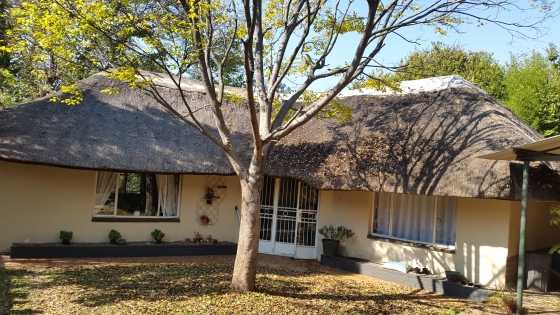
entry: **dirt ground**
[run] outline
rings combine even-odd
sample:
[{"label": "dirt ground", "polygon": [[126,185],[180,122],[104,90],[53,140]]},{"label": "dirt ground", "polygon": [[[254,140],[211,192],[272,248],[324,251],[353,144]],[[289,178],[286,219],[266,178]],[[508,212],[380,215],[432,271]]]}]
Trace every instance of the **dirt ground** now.
[{"label": "dirt ground", "polygon": [[[260,314],[268,312],[319,314],[357,313],[366,314],[508,314],[500,297],[511,293],[499,292],[496,297],[483,304],[439,296],[361,275],[347,273],[319,265],[316,261],[300,260],[260,254],[256,293],[236,293],[229,290],[233,256],[206,256],[138,258],[72,259],[11,259],[2,255],[0,263],[4,265],[8,292],[5,303],[12,313],[81,314],[159,314],[190,313],[213,314],[251,313]],[[525,304],[531,314],[560,314],[560,296],[534,293],[526,293]]]}]

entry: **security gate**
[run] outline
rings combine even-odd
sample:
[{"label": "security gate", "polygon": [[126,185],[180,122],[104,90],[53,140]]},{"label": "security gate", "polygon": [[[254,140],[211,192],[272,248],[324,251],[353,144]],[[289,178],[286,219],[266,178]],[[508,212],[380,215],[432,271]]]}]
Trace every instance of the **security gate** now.
[{"label": "security gate", "polygon": [[316,244],[318,201],[318,191],[303,183],[294,179],[265,177],[263,189],[261,196],[261,209],[260,214],[261,224],[259,248],[259,252],[305,259],[312,259],[316,257]]}]

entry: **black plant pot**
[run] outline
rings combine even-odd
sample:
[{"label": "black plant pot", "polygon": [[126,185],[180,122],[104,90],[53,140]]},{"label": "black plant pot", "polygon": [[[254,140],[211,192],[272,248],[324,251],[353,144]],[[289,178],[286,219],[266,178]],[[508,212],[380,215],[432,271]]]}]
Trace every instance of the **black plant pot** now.
[{"label": "black plant pot", "polygon": [[339,245],[339,240],[329,239],[322,239],[323,249],[323,254],[326,256],[337,256],[338,249]]}]

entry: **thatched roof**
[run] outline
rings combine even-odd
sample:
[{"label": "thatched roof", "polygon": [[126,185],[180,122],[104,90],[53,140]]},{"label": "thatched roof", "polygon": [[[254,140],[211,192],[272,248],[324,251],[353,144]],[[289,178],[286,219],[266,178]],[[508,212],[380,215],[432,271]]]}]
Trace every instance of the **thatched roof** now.
[{"label": "thatched roof", "polygon": [[[425,194],[514,199],[518,198],[519,169],[515,163],[483,160],[475,157],[503,148],[536,140],[541,137],[518,120],[513,114],[477,88],[466,83],[426,91],[372,95],[366,91],[342,98],[343,102],[353,110],[353,121],[344,123],[335,120],[315,119],[296,131],[273,149],[265,170],[269,175],[295,177],[323,189],[358,190],[381,190]],[[234,174],[221,150],[193,127],[168,113],[148,93],[111,80],[102,75],[95,75],[81,82],[84,93],[82,103],[73,107],[53,103],[44,98],[0,112],[0,159],[77,168],[170,173],[215,174]],[[560,199],[558,175],[548,165],[543,164],[533,169],[538,188],[532,196],[541,199]],[[248,118],[244,105],[231,103],[227,106],[226,117],[232,126],[235,142],[249,152]],[[186,97],[197,110],[198,119],[213,126],[205,94],[196,83],[191,81],[184,87]],[[160,93],[183,112],[178,91],[169,86],[160,88]],[[106,87],[118,87],[120,92],[113,95],[99,92]]]}]

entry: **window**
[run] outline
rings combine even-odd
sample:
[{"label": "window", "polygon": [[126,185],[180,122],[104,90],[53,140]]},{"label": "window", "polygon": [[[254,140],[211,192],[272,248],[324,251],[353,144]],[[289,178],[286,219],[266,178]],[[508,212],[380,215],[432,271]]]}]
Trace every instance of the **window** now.
[{"label": "window", "polygon": [[428,244],[433,244],[451,247],[455,246],[455,233],[456,199],[451,197],[441,197],[386,193],[377,193],[376,208],[373,213],[372,228],[372,234],[384,236],[391,238]]},{"label": "window", "polygon": [[179,176],[175,175],[165,175],[141,173],[129,173],[97,172],[95,216],[123,216],[146,217],[178,217],[179,185]]}]

